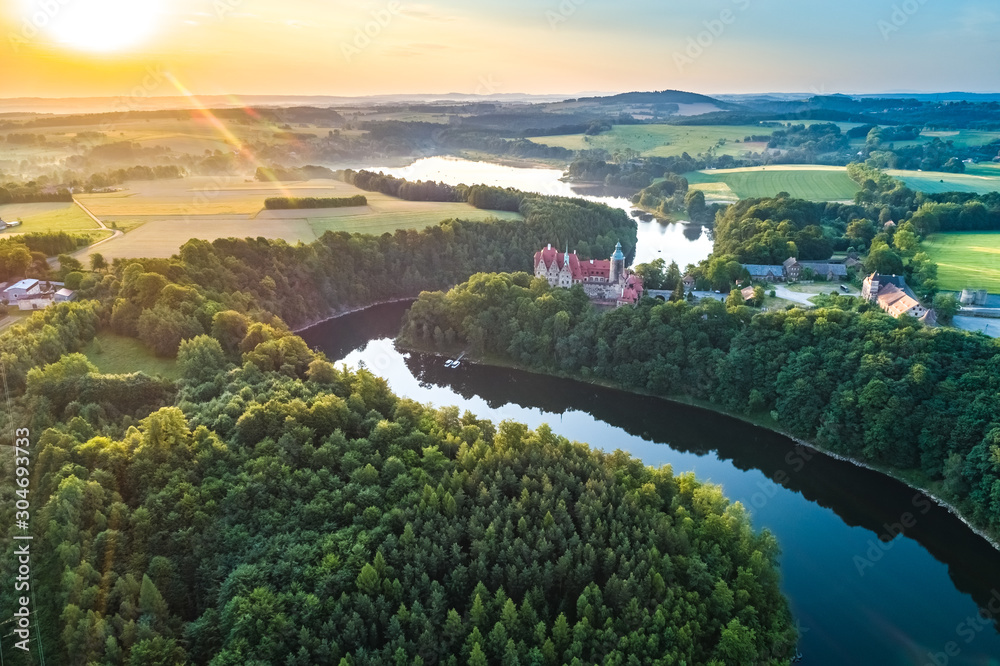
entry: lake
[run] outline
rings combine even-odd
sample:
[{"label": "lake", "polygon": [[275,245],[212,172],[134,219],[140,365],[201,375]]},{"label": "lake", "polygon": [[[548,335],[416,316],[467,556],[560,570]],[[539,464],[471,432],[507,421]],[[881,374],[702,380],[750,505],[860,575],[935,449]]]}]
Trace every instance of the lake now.
[{"label": "lake", "polygon": [[480,162],[451,157],[432,157],[420,159],[405,167],[365,167],[369,170],[409,180],[431,180],[453,185],[464,184],[470,185],[479,184],[506,187],[548,195],[581,198],[624,210],[635,218],[638,226],[638,243],[634,263],[646,263],[661,257],[668,263],[675,260],[682,270],[689,264],[695,264],[708,257],[712,250],[712,240],[708,228],[683,222],[668,224],[655,221],[644,221],[638,218],[630,201],[623,190],[568,183],[561,180],[565,172],[555,169],[513,167],[486,162]]},{"label": "lake", "polygon": [[308,344],[351,366],[363,366],[386,379],[397,395],[438,406],[454,405],[498,422],[509,418],[535,427],[547,422],[557,434],[609,451],[621,448],[650,466],[671,465],[675,473],[694,471],[700,480],[720,484],[729,498],[746,505],[757,528],[770,529],[780,541],[782,585],[800,627],[803,664],[816,665],[944,666],[1000,665],[1000,634],[995,617],[981,617],[979,609],[1000,609],[1000,553],[955,517],[900,482],[801,447],[785,437],[714,412],[583,383],[514,370],[466,364],[455,370],[445,369],[441,357],[399,352],[392,342],[409,302],[375,307],[317,325],[301,334]]}]

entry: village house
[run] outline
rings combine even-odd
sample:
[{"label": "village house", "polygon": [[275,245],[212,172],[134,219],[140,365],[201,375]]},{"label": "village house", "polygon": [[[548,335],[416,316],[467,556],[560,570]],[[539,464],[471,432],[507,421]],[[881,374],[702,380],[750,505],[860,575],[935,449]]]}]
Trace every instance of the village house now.
[{"label": "village house", "polygon": [[[819,262],[799,261],[793,257],[788,259],[781,265],[769,265],[743,264],[753,281],[774,282],[794,282],[807,279],[807,275],[812,277],[829,281],[840,280],[846,280],[849,276],[847,263]],[[812,272],[807,274],[807,269]]]},{"label": "village house", "polygon": [[35,279],[24,279],[6,288],[2,293],[3,299],[10,303],[15,303],[23,299],[34,298],[41,295],[41,284],[39,280]]},{"label": "village house", "polygon": [[534,273],[536,277],[545,278],[552,287],[569,288],[577,284],[581,285],[589,298],[594,301],[612,303],[619,307],[636,304],[643,294],[642,279],[625,267],[625,257],[619,242],[612,256],[607,260],[580,260],[575,251],[571,254],[568,249],[562,253],[550,245],[534,255]]},{"label": "village house", "polygon": [[864,279],[861,295],[863,299],[875,303],[885,312],[896,318],[906,315],[910,315],[919,319],[925,324],[932,325],[936,324],[936,314],[919,302],[909,289],[903,276],[891,275],[884,275],[873,273]]},{"label": "village house", "polygon": [[780,265],[767,265],[745,264],[742,266],[749,272],[751,279],[755,281],[774,282],[785,281],[784,267]]},{"label": "village house", "polygon": [[23,311],[44,309],[54,303],[61,303],[75,299],[75,291],[65,288],[62,283],[44,282],[34,279],[25,279],[1,290],[0,297],[6,304],[15,305]]}]

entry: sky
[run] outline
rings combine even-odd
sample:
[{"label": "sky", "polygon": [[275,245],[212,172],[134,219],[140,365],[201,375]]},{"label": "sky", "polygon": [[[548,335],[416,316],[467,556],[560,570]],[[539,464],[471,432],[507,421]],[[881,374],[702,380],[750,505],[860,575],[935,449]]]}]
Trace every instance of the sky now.
[{"label": "sky", "polygon": [[680,89],[708,94],[764,92],[865,93],[908,91],[1000,92],[1000,1],[985,0],[373,0],[0,0],[0,97],[163,96],[188,91],[198,94],[355,95],[414,93],[566,93]]}]

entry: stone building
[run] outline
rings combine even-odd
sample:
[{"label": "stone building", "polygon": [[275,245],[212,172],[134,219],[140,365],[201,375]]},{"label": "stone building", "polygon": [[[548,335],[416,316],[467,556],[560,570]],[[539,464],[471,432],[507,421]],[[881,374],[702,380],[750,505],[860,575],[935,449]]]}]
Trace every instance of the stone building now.
[{"label": "stone building", "polygon": [[891,275],[884,275],[873,273],[864,279],[861,295],[863,299],[875,303],[884,311],[897,319],[905,314],[915,317],[926,323],[931,324],[936,320],[933,311],[921,304],[912,293],[907,285],[903,276]]},{"label": "stone building", "polygon": [[619,242],[612,256],[606,260],[580,260],[575,251],[570,254],[568,247],[565,252],[561,252],[550,245],[534,255],[534,276],[545,278],[552,287],[569,288],[578,284],[582,286],[588,297],[595,301],[613,303],[618,306],[634,304],[640,299],[643,292],[642,280],[625,266],[625,257]]}]

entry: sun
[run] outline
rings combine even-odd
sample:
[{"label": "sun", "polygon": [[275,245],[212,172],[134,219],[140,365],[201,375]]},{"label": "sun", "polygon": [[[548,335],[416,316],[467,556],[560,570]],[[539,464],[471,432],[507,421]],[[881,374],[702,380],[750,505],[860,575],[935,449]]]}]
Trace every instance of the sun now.
[{"label": "sun", "polygon": [[94,52],[113,52],[133,48],[146,42],[162,20],[163,0],[24,0],[27,7],[27,17],[42,29],[46,35],[62,47]]}]

